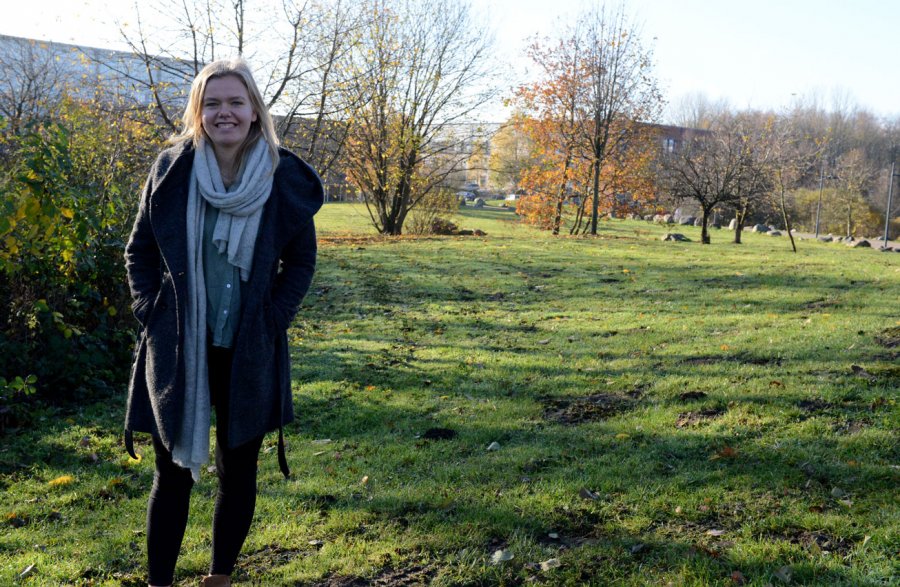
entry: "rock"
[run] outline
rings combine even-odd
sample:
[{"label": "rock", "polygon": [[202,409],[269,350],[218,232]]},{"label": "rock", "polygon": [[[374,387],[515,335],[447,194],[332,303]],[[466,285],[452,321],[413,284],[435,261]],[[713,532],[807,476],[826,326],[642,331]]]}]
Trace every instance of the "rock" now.
[{"label": "rock", "polygon": [[894,252],[895,250],[900,253],[900,248],[896,249],[893,249],[890,247],[883,246],[878,249],[882,252]]},{"label": "rock", "polygon": [[758,233],[768,233],[770,228],[765,225],[761,224],[757,224],[752,227],[751,232]]},{"label": "rock", "polygon": [[871,245],[868,240],[864,239],[860,239],[851,243],[847,243],[847,246],[854,248],[871,248]]},{"label": "rock", "polygon": [[678,233],[668,233],[660,239],[663,241],[690,242],[692,241],[688,238],[682,234]]},{"label": "rock", "polygon": [[781,236],[781,232],[777,230],[771,230],[767,233],[771,236]]},{"label": "rock", "polygon": [[457,232],[458,235],[463,236],[471,236],[475,235],[473,230],[466,229],[462,229]]},{"label": "rock", "polygon": [[702,218],[699,217],[694,220],[693,225],[697,227],[701,227],[702,225]]},{"label": "rock", "polygon": [[681,216],[677,222],[680,225],[686,226],[690,226],[694,224],[695,218],[694,216]]},{"label": "rock", "polygon": [[663,222],[667,224],[671,224],[675,223],[673,215],[669,214],[665,214],[667,215],[663,215]]},{"label": "rock", "polygon": [[474,201],[474,208],[479,209],[483,208],[485,204],[484,200],[481,198],[476,198]]},{"label": "rock", "polygon": [[487,236],[487,233],[479,229],[475,229],[472,233],[476,236]]},{"label": "rock", "polygon": [[828,235],[824,235],[826,236],[822,236],[818,237],[818,240],[826,243],[831,242],[834,240],[832,236]]},{"label": "rock", "polygon": [[733,219],[729,222],[728,229],[729,230],[736,230],[737,224],[737,219]]}]

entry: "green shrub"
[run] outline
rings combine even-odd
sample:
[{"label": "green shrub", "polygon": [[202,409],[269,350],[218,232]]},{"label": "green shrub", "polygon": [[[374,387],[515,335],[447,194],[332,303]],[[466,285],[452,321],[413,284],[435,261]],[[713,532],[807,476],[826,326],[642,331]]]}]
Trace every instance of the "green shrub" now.
[{"label": "green shrub", "polygon": [[[129,369],[133,324],[129,309],[130,302],[123,264],[123,250],[133,217],[141,182],[159,142],[150,124],[138,117],[103,115],[103,103],[65,100],[53,121],[31,124],[23,134],[4,136],[2,154],[8,172],[0,181],[0,376],[14,382],[32,375],[36,395],[47,399],[71,399],[122,384]],[[21,402],[21,394],[3,393],[0,408],[8,402]]]}]

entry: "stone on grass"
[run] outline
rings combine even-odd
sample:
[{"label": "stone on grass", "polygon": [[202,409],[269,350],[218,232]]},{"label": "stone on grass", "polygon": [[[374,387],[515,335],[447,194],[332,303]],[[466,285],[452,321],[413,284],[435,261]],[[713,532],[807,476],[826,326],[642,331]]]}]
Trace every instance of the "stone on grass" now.
[{"label": "stone on grass", "polygon": [[777,230],[772,230],[767,233],[771,236],[781,236],[781,232]]},{"label": "stone on grass", "polygon": [[860,239],[860,240],[848,243],[847,242],[847,246],[854,248],[871,248],[871,245],[868,240],[864,239]]},{"label": "stone on grass", "polygon": [[751,231],[755,233],[765,233],[769,232],[769,227],[765,225],[761,224],[757,224],[752,227]]},{"label": "stone on grass", "polygon": [[685,242],[691,242],[689,238],[682,234],[678,233],[668,233],[661,238],[662,241]]},{"label": "stone on grass", "polygon": [[729,230],[736,230],[737,224],[737,220],[738,219],[734,218],[729,222],[728,229]]},{"label": "stone on grass", "polygon": [[681,216],[678,221],[679,226],[680,225],[687,226],[693,225],[696,218],[693,216]]}]

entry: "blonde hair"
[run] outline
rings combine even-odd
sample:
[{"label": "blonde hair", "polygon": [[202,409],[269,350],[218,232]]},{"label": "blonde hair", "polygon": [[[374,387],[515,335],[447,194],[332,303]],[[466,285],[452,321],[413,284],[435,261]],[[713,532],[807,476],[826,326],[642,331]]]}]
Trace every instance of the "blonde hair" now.
[{"label": "blonde hair", "polygon": [[239,78],[247,90],[251,106],[258,119],[251,123],[248,135],[239,149],[237,155],[237,162],[240,166],[253,145],[262,137],[266,140],[271,159],[273,174],[279,162],[278,141],[271,115],[256,84],[249,66],[246,61],[240,58],[213,61],[208,64],[199,72],[193,81],[185,110],[182,119],[183,129],[170,138],[170,142],[175,143],[190,139],[195,149],[199,147],[201,139],[208,137],[202,127],[202,103],[208,80],[232,76]]}]

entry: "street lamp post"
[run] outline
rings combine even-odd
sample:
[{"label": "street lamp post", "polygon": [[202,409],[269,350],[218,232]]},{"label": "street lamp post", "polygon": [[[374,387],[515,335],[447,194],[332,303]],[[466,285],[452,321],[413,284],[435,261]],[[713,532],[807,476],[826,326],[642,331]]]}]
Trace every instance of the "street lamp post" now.
[{"label": "street lamp post", "polygon": [[900,176],[900,174],[895,174],[895,162],[892,162],[890,175],[889,176],[889,188],[888,197],[885,215],[885,219],[884,242],[883,247],[886,249],[889,238],[890,219],[892,204],[892,194],[894,181],[894,177]]},{"label": "street lamp post", "polygon": [[820,219],[820,215],[825,175],[825,165],[823,161],[823,163],[821,171],[818,201],[816,210],[815,231],[815,238],[818,239],[819,235]]}]

